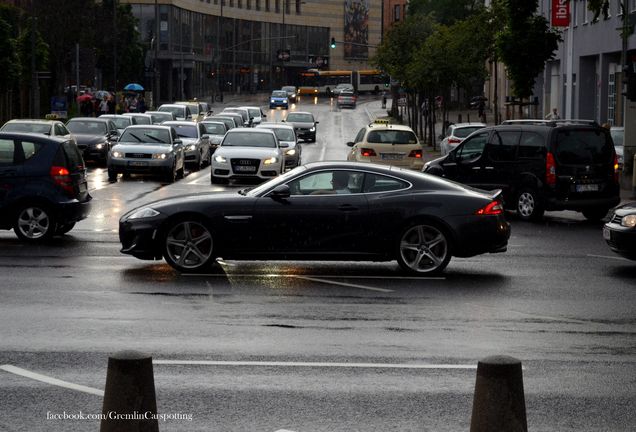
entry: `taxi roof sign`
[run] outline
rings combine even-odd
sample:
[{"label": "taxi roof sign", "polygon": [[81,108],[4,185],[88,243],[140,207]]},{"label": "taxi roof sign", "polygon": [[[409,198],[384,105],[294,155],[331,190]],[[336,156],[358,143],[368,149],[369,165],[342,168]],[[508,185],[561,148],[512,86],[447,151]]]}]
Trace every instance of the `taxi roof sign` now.
[{"label": "taxi roof sign", "polygon": [[390,124],[390,120],[386,119],[375,119],[373,122],[373,124],[382,124],[386,125]]}]

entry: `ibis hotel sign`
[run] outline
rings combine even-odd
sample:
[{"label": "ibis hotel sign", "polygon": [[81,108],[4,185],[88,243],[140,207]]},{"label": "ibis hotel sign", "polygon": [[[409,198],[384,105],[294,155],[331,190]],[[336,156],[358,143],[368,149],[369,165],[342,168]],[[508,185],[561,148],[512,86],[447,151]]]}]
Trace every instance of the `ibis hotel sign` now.
[{"label": "ibis hotel sign", "polygon": [[551,23],[553,27],[568,27],[570,22],[570,0],[552,0],[552,6]]}]

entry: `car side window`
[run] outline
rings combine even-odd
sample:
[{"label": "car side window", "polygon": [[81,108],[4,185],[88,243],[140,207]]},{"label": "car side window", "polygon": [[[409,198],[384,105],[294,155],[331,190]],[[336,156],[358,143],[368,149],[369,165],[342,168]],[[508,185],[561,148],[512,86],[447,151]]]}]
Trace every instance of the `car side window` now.
[{"label": "car side window", "polygon": [[367,173],[364,181],[363,192],[366,193],[380,192],[393,191],[407,188],[408,184],[402,181],[395,178],[385,176],[376,174]]},{"label": "car side window", "polygon": [[23,160],[25,161],[31,158],[43,147],[41,143],[25,141],[21,141],[21,145],[24,159]]},{"label": "car side window", "polygon": [[515,160],[518,145],[521,133],[518,131],[495,131],[490,140],[487,147],[487,153],[492,161],[502,162]]},{"label": "car side window", "polygon": [[288,183],[291,195],[326,195],[345,194],[360,193],[363,185],[364,173],[353,171],[334,170],[332,171],[323,171],[305,176],[299,179],[294,179]]},{"label": "car side window", "polygon": [[64,128],[59,124],[55,124],[54,129],[56,137],[57,136],[63,136],[67,134],[64,132]]},{"label": "car side window", "polygon": [[532,132],[522,132],[519,146],[518,151],[518,157],[525,159],[540,159],[544,157],[546,153],[546,148],[544,144],[544,140],[542,136],[536,133]]},{"label": "car side window", "polygon": [[358,133],[355,138],[354,143],[362,142],[364,138],[364,136],[366,129],[364,128],[362,128]]},{"label": "car side window", "polygon": [[488,139],[488,132],[483,132],[472,136],[468,139],[464,140],[460,146],[457,150],[456,155],[456,161],[464,161],[473,160],[479,158],[482,154]]},{"label": "car side window", "polygon": [[4,139],[0,139],[0,166],[9,166],[15,164],[15,154],[16,156],[15,147],[15,142],[12,140]]}]

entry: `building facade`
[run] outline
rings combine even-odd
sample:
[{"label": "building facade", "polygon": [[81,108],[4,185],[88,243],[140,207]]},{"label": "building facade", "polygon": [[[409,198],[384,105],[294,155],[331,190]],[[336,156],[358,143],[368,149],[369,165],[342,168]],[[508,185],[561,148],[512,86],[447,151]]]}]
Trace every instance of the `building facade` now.
[{"label": "building facade", "polygon": [[[382,0],[119,0],[131,5],[133,13],[139,20],[139,32],[148,49],[146,61],[146,85],[153,90],[157,103],[194,97],[207,98],[222,92],[250,92],[270,90],[288,84],[296,84],[300,73],[310,68],[352,70],[369,69],[368,62],[381,38]],[[330,48],[331,37],[337,41],[335,49]]]},{"label": "building facade", "polygon": [[404,20],[406,15],[408,0],[383,0],[382,11],[383,33],[387,32],[396,23],[398,23]]}]

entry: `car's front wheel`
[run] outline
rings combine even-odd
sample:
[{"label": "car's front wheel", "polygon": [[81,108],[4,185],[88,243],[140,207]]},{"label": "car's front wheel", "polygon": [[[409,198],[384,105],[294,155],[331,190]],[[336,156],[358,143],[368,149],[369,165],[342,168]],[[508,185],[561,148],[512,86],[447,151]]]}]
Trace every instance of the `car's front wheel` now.
[{"label": "car's front wheel", "polygon": [[55,234],[55,230],[56,224],[52,213],[48,207],[40,204],[22,206],[18,211],[14,223],[14,231],[20,240],[31,242],[35,242],[47,239],[51,237]]},{"label": "car's front wheel", "polygon": [[423,275],[433,274],[443,271],[448,264],[451,258],[451,250],[449,238],[444,230],[434,224],[426,222],[419,222],[410,225],[404,230],[400,236],[398,244],[398,263],[405,271],[412,274]]},{"label": "car's front wheel", "polygon": [[599,207],[597,208],[593,208],[587,209],[582,212],[584,217],[589,220],[592,221],[598,221],[606,217],[609,210],[610,209],[603,207]]},{"label": "car's front wheel", "polygon": [[191,219],[186,219],[173,222],[167,229],[163,242],[163,255],[169,265],[181,272],[199,272],[207,269],[213,260],[214,244],[212,233],[202,221]]}]

